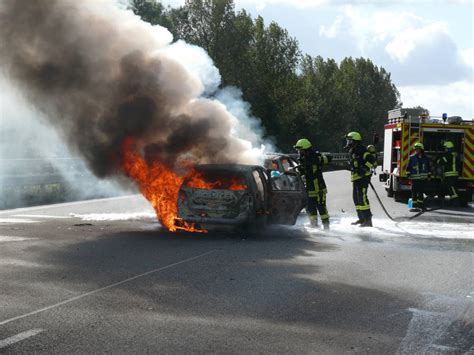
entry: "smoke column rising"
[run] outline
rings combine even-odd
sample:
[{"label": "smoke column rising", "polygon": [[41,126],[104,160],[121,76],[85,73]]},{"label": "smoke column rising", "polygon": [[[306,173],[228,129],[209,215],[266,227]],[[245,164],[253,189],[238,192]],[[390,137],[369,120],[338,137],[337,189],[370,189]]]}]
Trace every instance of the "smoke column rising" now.
[{"label": "smoke column rising", "polygon": [[[89,0],[75,1],[53,0],[3,0],[0,4],[0,68],[8,79],[18,87],[25,97],[59,133],[72,150],[85,158],[92,171],[99,177],[113,176],[119,172],[122,142],[130,137],[140,146],[146,159],[150,161],[158,160],[172,168],[182,159],[203,163],[226,162],[256,163],[262,151],[252,148],[252,143],[237,137],[243,126],[227,109],[225,105],[214,99],[203,98],[203,95],[218,88],[215,80],[209,85],[188,69],[194,67],[173,58],[181,52],[172,46],[186,46],[182,43],[169,46],[172,40],[170,33],[165,29],[145,23],[128,11],[118,8],[112,0]],[[251,140],[258,145],[260,139],[258,135]]]}]

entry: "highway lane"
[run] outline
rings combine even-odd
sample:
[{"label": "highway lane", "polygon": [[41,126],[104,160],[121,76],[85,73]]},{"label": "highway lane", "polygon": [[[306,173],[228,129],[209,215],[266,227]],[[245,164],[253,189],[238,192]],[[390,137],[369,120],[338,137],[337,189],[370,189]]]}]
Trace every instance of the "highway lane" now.
[{"label": "highway lane", "polygon": [[[328,201],[333,223],[329,234],[309,227],[303,214],[295,227],[274,227],[258,238],[239,233],[197,235],[165,232],[157,223],[149,206],[141,197],[136,196],[0,212],[0,352],[79,353],[104,352],[124,353],[171,352],[281,353],[342,352],[394,353],[433,352],[460,353],[473,351],[473,270],[472,209],[442,210],[421,216],[413,221],[392,222],[386,219],[371,192],[375,227],[362,230],[349,224],[355,218],[346,172],[333,172],[325,174],[329,189]],[[383,199],[397,218],[409,216],[405,205]]]}]

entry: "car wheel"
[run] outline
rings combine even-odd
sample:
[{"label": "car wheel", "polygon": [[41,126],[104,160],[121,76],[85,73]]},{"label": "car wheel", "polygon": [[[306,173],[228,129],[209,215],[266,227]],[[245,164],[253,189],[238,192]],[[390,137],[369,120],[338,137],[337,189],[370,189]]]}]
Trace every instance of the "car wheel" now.
[{"label": "car wheel", "polygon": [[247,223],[245,227],[245,231],[250,234],[253,235],[257,235],[263,232],[265,229],[267,225],[267,216],[265,215],[257,215],[253,217],[247,222]]},{"label": "car wheel", "polygon": [[256,217],[256,221],[255,222],[257,230],[258,231],[263,231],[266,229],[267,225],[267,215],[263,214]]}]

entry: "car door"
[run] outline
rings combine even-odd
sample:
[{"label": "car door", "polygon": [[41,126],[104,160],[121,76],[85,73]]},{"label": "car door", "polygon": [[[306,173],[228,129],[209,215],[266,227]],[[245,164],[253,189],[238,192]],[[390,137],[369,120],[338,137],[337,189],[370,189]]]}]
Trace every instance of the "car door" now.
[{"label": "car door", "polygon": [[[283,185],[284,187],[277,190],[272,187],[270,193],[270,223],[277,224],[295,225],[297,217],[306,204],[306,192],[300,176],[296,173],[286,172],[284,177],[291,183]],[[271,184],[271,186],[275,186],[275,184]]]}]

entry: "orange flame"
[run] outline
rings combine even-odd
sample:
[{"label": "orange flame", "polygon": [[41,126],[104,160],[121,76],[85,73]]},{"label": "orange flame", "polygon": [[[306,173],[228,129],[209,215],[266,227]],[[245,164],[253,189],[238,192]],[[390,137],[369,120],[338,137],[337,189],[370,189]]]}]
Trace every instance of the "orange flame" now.
[{"label": "orange flame", "polygon": [[178,229],[185,230],[191,232],[206,232],[198,228],[193,224],[189,224],[181,220],[177,226],[177,198],[179,190],[184,178],[178,175],[164,164],[158,161],[148,164],[136,150],[132,139],[129,138],[124,140],[122,147],[122,168],[125,174],[135,181],[144,197],[150,202],[156,213],[157,217],[161,224],[174,233]]},{"label": "orange flame", "polygon": [[242,191],[247,188],[246,184],[241,180],[237,178],[233,178],[228,181],[223,181],[219,180],[212,182],[206,181],[202,176],[202,174],[193,170],[188,175],[186,185],[191,188],[204,189],[223,189],[237,191]]}]

